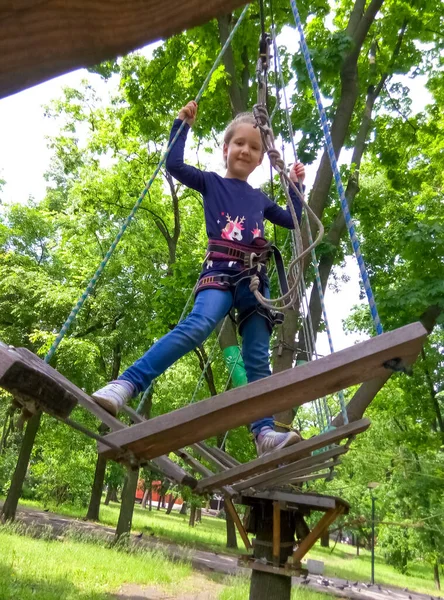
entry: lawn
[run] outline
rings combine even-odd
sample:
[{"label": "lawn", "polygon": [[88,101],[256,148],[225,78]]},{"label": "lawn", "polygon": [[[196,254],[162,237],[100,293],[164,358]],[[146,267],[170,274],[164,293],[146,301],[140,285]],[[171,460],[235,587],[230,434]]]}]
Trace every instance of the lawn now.
[{"label": "lawn", "polygon": [[[53,540],[31,537],[22,525],[0,525],[0,600],[61,600],[113,600],[122,585],[132,584],[132,593],[139,595],[134,585],[147,586],[178,600],[193,591],[208,591],[208,598],[216,600],[249,600],[249,579],[244,577],[203,574],[193,575],[189,564],[168,561],[160,552],[151,552],[139,549],[130,553],[123,549],[108,548],[90,539],[73,539],[69,535],[62,540]],[[331,600],[330,596],[309,591],[293,589],[292,600]]]},{"label": "lawn", "polygon": [[0,600],[10,600],[14,598],[24,600],[110,600],[109,593],[115,591],[124,583],[147,584],[160,584],[172,590],[182,581],[191,575],[191,568],[188,564],[173,563],[165,558],[161,553],[141,551],[132,554],[123,550],[106,548],[101,544],[67,538],[63,541],[57,540],[39,539],[19,534],[24,532],[18,526],[1,526],[0,531]]},{"label": "lawn", "polygon": [[[209,550],[220,553],[229,551],[225,548],[226,536],[226,525],[223,519],[204,516],[201,523],[192,529],[188,525],[188,516],[173,511],[171,515],[166,515],[165,510],[157,511],[154,507],[151,512],[136,504],[133,522],[133,532],[142,532],[146,535],[152,535],[162,540],[193,548]],[[356,548],[343,544],[338,544],[334,550],[322,548],[318,543],[307,556],[325,562],[325,574],[350,580],[368,582],[370,578],[370,553],[360,548],[360,556],[356,557]],[[396,586],[433,595],[436,594],[431,567],[424,563],[413,562],[409,564],[408,575],[402,575],[386,564],[382,555],[377,552],[375,559],[375,579],[378,584]],[[110,503],[109,507],[102,504],[100,513],[101,523],[114,527],[117,522],[120,506],[116,503]],[[86,510],[82,508],[64,505],[56,508],[51,507],[55,512],[76,518],[83,518]],[[26,501],[20,503],[20,507],[33,507],[41,509],[41,504]],[[240,539],[238,537],[239,553],[245,552]]]}]

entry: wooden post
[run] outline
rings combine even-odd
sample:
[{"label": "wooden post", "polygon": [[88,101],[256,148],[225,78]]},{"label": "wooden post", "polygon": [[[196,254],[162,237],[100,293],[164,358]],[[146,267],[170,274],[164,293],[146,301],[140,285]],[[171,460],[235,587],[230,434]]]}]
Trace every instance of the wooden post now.
[{"label": "wooden post", "polygon": [[273,562],[274,566],[278,567],[280,562],[280,558],[281,528],[281,511],[279,501],[274,501],[273,504]]},{"label": "wooden post", "polygon": [[139,473],[139,469],[134,470],[128,469],[122,493],[121,506],[118,522],[115,534],[115,541],[119,540],[122,535],[129,534],[131,530],[136,491]]},{"label": "wooden post", "polygon": [[[273,561],[273,540],[274,506],[272,501],[264,500],[251,507],[252,520],[256,523],[255,533],[254,559],[266,560],[270,565]],[[251,579],[249,600],[290,600],[291,594],[291,577],[286,575],[278,575],[253,569]],[[295,513],[285,510],[280,510],[280,564],[284,565],[292,554],[293,549],[295,526]]]}]

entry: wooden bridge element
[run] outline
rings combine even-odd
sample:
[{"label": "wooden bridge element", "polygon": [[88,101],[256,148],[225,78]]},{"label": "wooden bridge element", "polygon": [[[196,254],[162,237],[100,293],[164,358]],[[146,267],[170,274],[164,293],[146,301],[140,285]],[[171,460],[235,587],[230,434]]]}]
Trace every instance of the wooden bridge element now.
[{"label": "wooden bridge element", "polygon": [[[251,547],[247,531],[236,512],[233,502],[250,505],[253,515],[258,505],[271,516],[273,525],[273,545],[272,566],[260,564],[250,558],[242,559],[252,568],[290,575],[301,571],[300,560],[320,536],[339,515],[348,511],[348,505],[340,499],[301,493],[300,486],[308,481],[320,478],[330,479],[354,438],[370,426],[370,420],[361,418],[291,446],[260,457],[243,465],[223,451],[205,444],[202,440],[263,417],[302,404],[352,385],[363,383],[356,394],[363,396],[368,404],[393,372],[413,363],[420,351],[427,332],[420,323],[415,323],[371,339],[331,355],[150,420],[146,420],[128,406],[123,409],[134,423],[128,426],[107,413],[84,392],[27,349],[15,349],[0,343],[0,386],[10,392],[30,412],[45,411],[70,425],[82,429],[69,416],[78,403],[108,426],[112,432],[99,440],[98,449],[104,456],[134,467],[145,464],[161,472],[172,481],[189,486],[195,493],[206,494],[217,490],[224,494],[227,509],[232,516],[247,548]],[[302,532],[289,569],[279,562],[285,542],[281,543],[281,510],[293,512]],[[311,531],[303,519],[312,511],[324,511],[323,515]],[[166,455],[173,451],[192,469],[192,475]]]},{"label": "wooden bridge element", "polygon": [[62,0],[3,0],[0,4],[0,98],[21,90],[72,70],[98,64],[103,61],[129,52],[149,43],[204,23],[215,17],[226,15],[246,2],[239,0],[188,0],[185,9],[174,0],[163,0],[161,4],[155,0]]}]

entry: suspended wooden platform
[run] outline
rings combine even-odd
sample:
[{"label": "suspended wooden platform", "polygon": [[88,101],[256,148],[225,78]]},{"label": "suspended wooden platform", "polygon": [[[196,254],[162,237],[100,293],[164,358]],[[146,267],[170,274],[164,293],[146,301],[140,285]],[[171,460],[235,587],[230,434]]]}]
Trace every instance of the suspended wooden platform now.
[{"label": "suspended wooden platform", "polygon": [[214,17],[225,15],[245,3],[241,0],[189,0],[181,6],[174,0],[78,0],[3,0],[0,4],[0,98],[78,68],[90,66],[126,53],[149,43],[209,21]]},{"label": "suspended wooden platform", "polygon": [[[412,362],[417,357],[427,333],[419,322],[391,331],[325,357],[208,399],[107,435],[106,440],[140,458],[150,459],[195,443],[256,420],[314,400],[350,386],[382,376],[386,373],[388,360],[394,365],[402,361]],[[99,444],[99,452],[109,458],[115,457],[115,452],[104,444]]]}]

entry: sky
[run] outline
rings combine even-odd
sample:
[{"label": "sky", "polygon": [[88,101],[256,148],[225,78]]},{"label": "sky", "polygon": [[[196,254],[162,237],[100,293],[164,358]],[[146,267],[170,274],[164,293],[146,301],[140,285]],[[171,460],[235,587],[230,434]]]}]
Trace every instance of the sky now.
[{"label": "sky", "polygon": [[[43,106],[49,104],[52,99],[61,97],[63,87],[80,87],[82,79],[89,78],[100,96],[107,98],[111,86],[107,86],[98,75],[91,74],[84,70],[79,70],[54,79],[9,97],[0,100],[0,178],[6,179],[6,183],[0,196],[4,203],[25,202],[31,197],[38,201],[44,198],[46,189],[44,173],[48,168],[51,160],[51,152],[47,146],[47,137],[56,133],[55,123],[44,115]],[[353,306],[359,303],[359,272],[355,258],[350,258],[346,260],[345,272],[349,279],[347,283],[341,284],[339,293],[327,288],[325,299],[329,321],[336,350],[347,347],[364,338],[358,335],[344,335],[342,321],[349,315]],[[413,112],[420,111],[429,100],[427,90],[416,79],[412,105]],[[263,165],[259,167],[249,181],[254,186],[258,186],[269,178],[269,165],[265,159]],[[320,355],[329,354],[326,334],[320,334],[317,347]],[[307,169],[306,184],[308,192],[313,183],[317,168],[315,163]],[[289,30],[279,42],[291,47],[294,42],[295,30]],[[215,170],[221,171],[222,161],[216,161],[220,164],[214,166]],[[150,46],[143,50],[144,54],[150,54]],[[342,160],[347,159],[347,154],[342,154]]]}]

